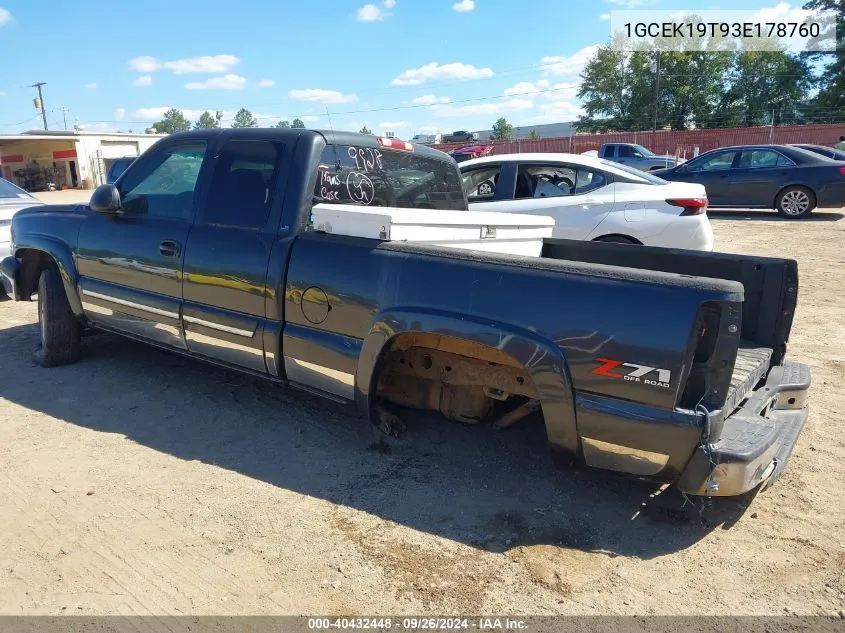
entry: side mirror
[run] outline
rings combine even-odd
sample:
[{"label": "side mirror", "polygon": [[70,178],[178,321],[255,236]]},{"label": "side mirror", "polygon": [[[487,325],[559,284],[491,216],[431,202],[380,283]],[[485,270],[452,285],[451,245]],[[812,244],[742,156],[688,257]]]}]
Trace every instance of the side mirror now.
[{"label": "side mirror", "polygon": [[114,185],[108,184],[98,186],[95,190],[90,200],[89,205],[93,212],[107,214],[115,214],[120,213],[121,205],[120,193]]}]

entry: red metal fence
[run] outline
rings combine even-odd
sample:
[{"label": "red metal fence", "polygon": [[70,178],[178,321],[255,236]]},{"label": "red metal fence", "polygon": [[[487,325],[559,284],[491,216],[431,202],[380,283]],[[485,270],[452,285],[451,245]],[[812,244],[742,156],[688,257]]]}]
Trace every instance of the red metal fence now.
[{"label": "red metal fence", "polygon": [[[691,158],[695,153],[695,147],[701,153],[719,147],[736,145],[778,143],[807,143],[834,146],[845,132],[843,124],[814,124],[808,125],[767,126],[746,128],[705,129],[681,131],[660,130],[654,131],[581,135],[533,140],[479,141],[481,143],[494,145],[493,154],[540,152],[559,152],[580,153],[590,150],[598,150],[603,143],[624,142],[638,143],[659,154],[676,154],[683,158]],[[466,143],[436,145],[437,149],[448,152],[468,144]]]}]

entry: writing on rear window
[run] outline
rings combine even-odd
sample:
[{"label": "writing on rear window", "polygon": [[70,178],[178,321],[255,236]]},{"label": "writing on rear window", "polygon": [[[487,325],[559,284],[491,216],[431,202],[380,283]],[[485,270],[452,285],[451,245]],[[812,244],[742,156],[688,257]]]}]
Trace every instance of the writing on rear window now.
[{"label": "writing on rear window", "polygon": [[466,203],[457,166],[453,161],[414,153],[353,146],[329,145],[323,150],[318,168],[314,194],[316,202],[425,209],[456,210],[466,210]]}]

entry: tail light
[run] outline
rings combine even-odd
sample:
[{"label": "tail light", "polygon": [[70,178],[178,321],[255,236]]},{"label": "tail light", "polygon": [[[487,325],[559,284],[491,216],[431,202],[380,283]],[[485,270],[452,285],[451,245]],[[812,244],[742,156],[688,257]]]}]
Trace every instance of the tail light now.
[{"label": "tail light", "polygon": [[705,196],[700,198],[667,199],[666,202],[671,205],[679,207],[683,207],[683,210],[679,216],[693,216],[703,214],[707,211],[708,200]]},{"label": "tail light", "polygon": [[845,174],[845,167],[840,167],[839,170],[844,176]]},{"label": "tail light", "polygon": [[412,143],[393,138],[381,137],[377,137],[377,141],[380,146],[391,149],[414,152],[414,147]]}]

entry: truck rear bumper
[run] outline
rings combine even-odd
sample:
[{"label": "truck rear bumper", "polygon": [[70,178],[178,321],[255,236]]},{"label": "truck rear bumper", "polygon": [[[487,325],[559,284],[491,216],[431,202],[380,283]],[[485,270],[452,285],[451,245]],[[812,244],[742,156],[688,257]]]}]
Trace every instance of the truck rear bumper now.
[{"label": "truck rear bumper", "polygon": [[20,264],[15,257],[9,256],[3,258],[0,262],[0,285],[2,285],[2,291],[15,300],[20,300],[17,291],[16,282],[17,272]]},{"label": "truck rear bumper", "polygon": [[786,364],[772,368],[764,386],[753,392],[743,405],[725,421],[717,439],[705,445],[699,446],[679,479],[677,486],[683,492],[694,495],[717,496],[734,496],[744,494],[762,484],[765,489],[776,481],[785,468],[808,417],[807,399],[811,380],[809,366],[797,363]]}]

